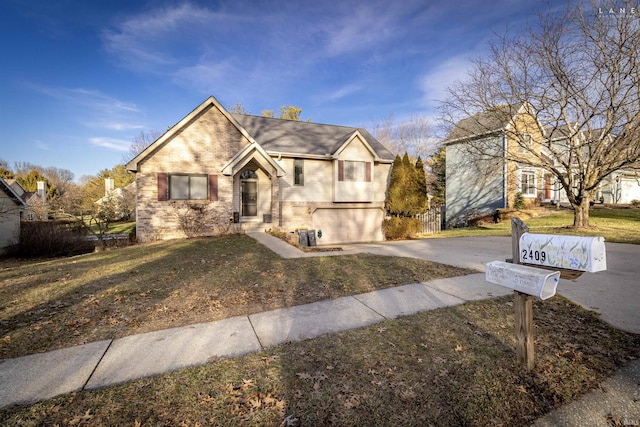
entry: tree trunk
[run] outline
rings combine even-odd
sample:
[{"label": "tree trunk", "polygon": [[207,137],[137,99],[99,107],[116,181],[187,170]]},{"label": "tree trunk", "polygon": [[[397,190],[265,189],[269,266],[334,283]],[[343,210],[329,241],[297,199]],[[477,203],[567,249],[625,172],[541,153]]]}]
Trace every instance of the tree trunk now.
[{"label": "tree trunk", "polygon": [[590,197],[583,197],[581,201],[580,205],[573,205],[574,211],[574,227],[587,228],[589,227],[589,215],[590,201]]}]

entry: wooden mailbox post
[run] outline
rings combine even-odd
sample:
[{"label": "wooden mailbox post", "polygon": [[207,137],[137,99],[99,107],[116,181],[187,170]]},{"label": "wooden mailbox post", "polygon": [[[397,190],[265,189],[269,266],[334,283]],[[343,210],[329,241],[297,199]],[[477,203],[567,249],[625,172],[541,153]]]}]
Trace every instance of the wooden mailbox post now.
[{"label": "wooden mailbox post", "polygon": [[528,233],[528,227],[518,218],[512,218],[512,259],[508,263],[497,261],[488,263],[486,267],[486,281],[514,289],[514,304],[516,351],[516,359],[518,364],[530,370],[534,368],[534,350],[532,297],[536,296],[544,300],[555,295],[557,285],[560,278],[576,279],[584,272],[594,272],[606,270],[606,253],[603,237],[587,237],[532,234]]}]

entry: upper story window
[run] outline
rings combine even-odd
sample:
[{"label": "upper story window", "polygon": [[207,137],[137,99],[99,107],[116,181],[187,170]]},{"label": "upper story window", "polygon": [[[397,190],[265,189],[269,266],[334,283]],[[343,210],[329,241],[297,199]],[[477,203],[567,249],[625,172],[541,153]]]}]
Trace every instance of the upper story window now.
[{"label": "upper story window", "polygon": [[358,161],[338,160],[338,181],[365,182],[371,182],[372,176],[372,162]]},{"label": "upper story window", "polygon": [[174,200],[202,200],[207,199],[209,194],[208,189],[208,179],[207,175],[194,175],[172,174],[169,177],[169,199]]},{"label": "upper story window", "polygon": [[524,133],[519,135],[519,152],[522,153],[529,153],[532,151],[533,147],[532,139],[532,135],[527,133]]},{"label": "upper story window", "polygon": [[355,181],[360,182],[365,181],[365,162],[361,161],[344,161],[344,181]]},{"label": "upper story window", "polygon": [[296,159],[298,158],[294,159],[294,185],[304,186],[304,164],[303,159]]}]

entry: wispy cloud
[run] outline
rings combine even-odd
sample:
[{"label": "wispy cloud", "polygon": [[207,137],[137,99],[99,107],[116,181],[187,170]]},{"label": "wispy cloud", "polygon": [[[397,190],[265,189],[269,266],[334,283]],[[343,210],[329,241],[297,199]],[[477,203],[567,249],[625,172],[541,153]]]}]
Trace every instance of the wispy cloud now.
[{"label": "wispy cloud", "polygon": [[[335,22],[330,22],[326,29],[327,31],[328,41],[326,49],[329,55],[334,56],[370,48],[370,47],[383,41],[393,35],[389,28],[392,17],[381,11],[363,1],[351,14],[343,16]],[[393,4],[392,1],[387,4]],[[375,28],[372,27],[375,22]]]},{"label": "wispy cloud", "polygon": [[[324,6],[304,3],[292,5],[286,4],[276,8],[269,2],[257,0],[249,7],[232,4],[204,6],[189,2],[149,9],[142,13],[127,17],[101,32],[104,48],[120,65],[137,72],[168,76],[175,84],[211,94],[213,88],[218,94],[221,85],[238,87],[249,84],[248,79],[258,80],[262,89],[272,86],[291,85],[292,80],[305,79],[320,65],[334,57],[357,53],[376,56],[376,52],[389,52],[388,43],[406,34],[406,17],[424,6],[418,1],[389,2],[382,0],[345,5],[337,5],[329,10]],[[354,63],[361,59],[350,58]]]},{"label": "wispy cloud", "polygon": [[131,141],[121,139],[104,137],[93,137],[89,138],[89,142],[93,145],[110,149],[115,151],[124,152],[128,151],[131,145]]},{"label": "wispy cloud", "polygon": [[195,52],[197,57],[201,48],[208,46],[213,42],[207,37],[222,27],[226,28],[230,24],[228,16],[191,3],[186,2],[179,5],[175,5],[149,10],[144,13],[126,18],[112,28],[106,29],[101,33],[105,49],[126,67],[140,71],[171,71],[176,67],[180,66],[182,58]]},{"label": "wispy cloud", "polygon": [[47,144],[40,140],[36,140],[35,142],[35,146],[39,149],[45,151],[52,151],[52,148]]},{"label": "wispy cloud", "polygon": [[115,113],[119,112],[132,113],[139,113],[140,109],[133,103],[122,101],[93,89],[79,88],[50,87],[32,84],[28,85],[31,89],[56,99],[72,104],[88,108],[105,113]]},{"label": "wispy cloud", "polygon": [[132,118],[136,118],[143,114],[141,109],[134,103],[121,100],[94,89],[80,88],[50,87],[32,84],[27,85],[33,90],[57,100],[67,105],[81,109],[77,113],[77,120],[87,127],[94,128],[100,128],[121,131],[143,128],[137,123],[131,123]]},{"label": "wispy cloud", "polygon": [[438,101],[444,100],[447,96],[447,88],[451,86],[455,81],[463,80],[467,77],[472,65],[469,55],[459,55],[449,58],[440,63],[419,79],[419,86],[423,93],[423,103],[427,109],[435,108]]},{"label": "wispy cloud", "polygon": [[115,122],[109,123],[103,123],[99,125],[100,127],[112,130],[119,131],[126,131],[143,129],[146,127],[139,124],[135,124]]},{"label": "wispy cloud", "polygon": [[362,85],[353,83],[343,86],[331,92],[317,96],[316,99],[317,102],[324,102],[335,101],[341,99],[358,92],[363,89]]},{"label": "wispy cloud", "polygon": [[224,61],[217,63],[209,63],[205,61],[196,65],[184,67],[177,70],[174,74],[172,78],[175,84],[190,86],[200,92],[207,94],[211,94],[218,87],[222,86],[229,81],[229,76],[234,74],[234,68],[230,61]]}]

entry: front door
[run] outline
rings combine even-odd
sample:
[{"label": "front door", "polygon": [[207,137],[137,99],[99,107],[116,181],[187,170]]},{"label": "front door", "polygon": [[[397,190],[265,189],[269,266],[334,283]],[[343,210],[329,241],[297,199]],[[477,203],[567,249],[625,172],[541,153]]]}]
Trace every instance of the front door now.
[{"label": "front door", "polygon": [[545,176],[545,196],[544,198],[549,201],[552,197],[552,175],[548,174],[546,175]]},{"label": "front door", "polygon": [[258,215],[257,208],[257,180],[242,180],[241,183],[242,211],[242,216],[247,217],[255,217]]}]

